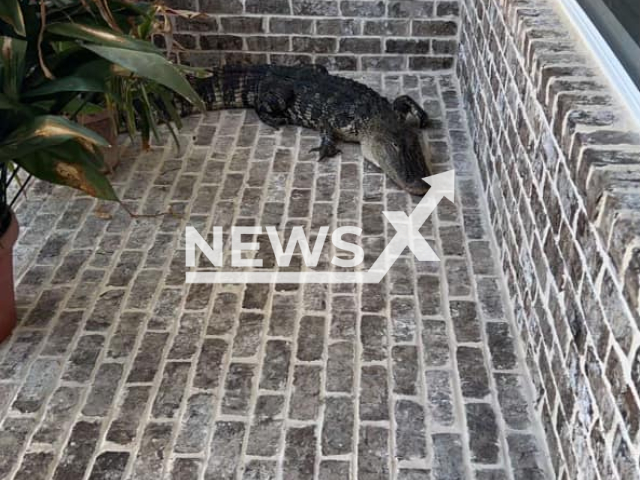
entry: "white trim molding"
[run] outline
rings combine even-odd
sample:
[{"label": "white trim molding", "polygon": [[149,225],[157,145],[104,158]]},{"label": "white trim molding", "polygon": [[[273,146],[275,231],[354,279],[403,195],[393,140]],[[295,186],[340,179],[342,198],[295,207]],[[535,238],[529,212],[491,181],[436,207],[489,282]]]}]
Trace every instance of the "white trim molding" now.
[{"label": "white trim molding", "polygon": [[[588,49],[595,57],[603,73],[621,99],[623,104],[627,107],[632,118],[640,128],[640,91],[617,56],[577,0],[559,0],[562,11],[568,18]],[[623,35],[627,35],[624,30]]]}]

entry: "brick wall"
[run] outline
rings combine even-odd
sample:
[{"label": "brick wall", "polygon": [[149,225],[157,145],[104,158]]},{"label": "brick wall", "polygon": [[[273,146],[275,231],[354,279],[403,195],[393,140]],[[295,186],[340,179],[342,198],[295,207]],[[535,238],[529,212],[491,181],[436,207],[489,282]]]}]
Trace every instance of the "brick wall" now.
[{"label": "brick wall", "polygon": [[457,67],[488,204],[521,334],[538,397],[537,408],[542,419],[557,478],[638,479],[640,361],[638,299],[640,261],[640,130],[626,118],[624,109],[558,13],[542,0],[464,0],[461,5],[461,40]]},{"label": "brick wall", "polygon": [[332,70],[369,70],[374,71],[433,70],[452,69],[457,48],[459,0],[340,0],[167,0],[169,6],[203,13],[197,19],[189,20],[182,18],[175,19],[174,37],[186,50],[178,53],[181,63],[202,66],[223,63],[320,63]]}]

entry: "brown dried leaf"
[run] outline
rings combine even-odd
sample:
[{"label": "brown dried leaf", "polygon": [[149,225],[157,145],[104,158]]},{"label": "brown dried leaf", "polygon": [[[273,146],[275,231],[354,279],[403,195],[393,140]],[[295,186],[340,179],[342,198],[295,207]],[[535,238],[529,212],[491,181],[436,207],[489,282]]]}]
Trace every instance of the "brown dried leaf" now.
[{"label": "brown dried leaf", "polygon": [[110,220],[114,217],[113,216],[112,214],[108,212],[104,212],[97,210],[95,212],[94,210],[94,215],[98,218],[105,220]]}]

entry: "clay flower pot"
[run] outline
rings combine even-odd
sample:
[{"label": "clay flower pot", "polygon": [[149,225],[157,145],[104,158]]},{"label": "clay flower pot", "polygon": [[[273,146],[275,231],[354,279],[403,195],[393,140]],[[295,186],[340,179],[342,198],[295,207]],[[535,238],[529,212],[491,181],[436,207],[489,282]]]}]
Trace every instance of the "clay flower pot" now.
[{"label": "clay flower pot", "polygon": [[10,222],[8,228],[4,233],[0,235],[0,342],[6,339],[11,333],[16,324],[17,317],[16,312],[14,289],[13,268],[13,247],[18,237],[19,226],[15,215],[11,212]]}]

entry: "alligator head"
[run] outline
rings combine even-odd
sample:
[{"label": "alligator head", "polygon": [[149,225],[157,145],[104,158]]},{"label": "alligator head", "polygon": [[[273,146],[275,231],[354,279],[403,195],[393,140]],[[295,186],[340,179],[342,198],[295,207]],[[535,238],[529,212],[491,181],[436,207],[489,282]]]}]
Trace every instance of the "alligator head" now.
[{"label": "alligator head", "polygon": [[396,123],[386,123],[373,126],[361,140],[362,151],[366,159],[377,165],[395,183],[404,190],[414,195],[424,195],[430,187],[422,179],[430,175],[420,130],[406,122],[400,121]]}]

